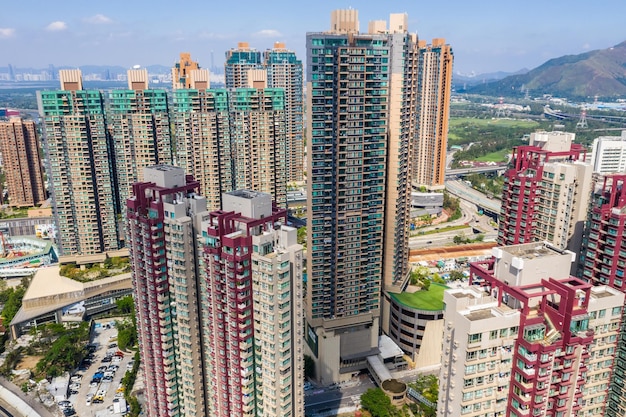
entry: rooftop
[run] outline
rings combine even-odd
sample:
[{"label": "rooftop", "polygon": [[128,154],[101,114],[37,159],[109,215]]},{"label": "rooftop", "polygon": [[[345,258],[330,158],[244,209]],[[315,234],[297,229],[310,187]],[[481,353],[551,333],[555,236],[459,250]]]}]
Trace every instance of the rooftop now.
[{"label": "rooftop", "polygon": [[561,254],[564,252],[560,250],[551,246],[545,242],[533,242],[533,243],[514,245],[505,247],[501,247],[502,250],[514,256],[520,257],[524,259],[531,259],[540,258],[557,254]]},{"label": "rooftop", "polygon": [[421,290],[413,293],[405,292],[398,294],[391,293],[390,296],[399,303],[410,308],[423,310],[436,311],[443,310],[444,305],[443,300],[443,293],[448,287],[444,285],[432,282],[428,290]]},{"label": "rooftop", "polygon": [[475,310],[471,311],[470,313],[466,315],[466,318],[471,321],[477,321],[486,319],[494,317],[496,317],[493,313],[491,308],[485,308],[487,309]]}]

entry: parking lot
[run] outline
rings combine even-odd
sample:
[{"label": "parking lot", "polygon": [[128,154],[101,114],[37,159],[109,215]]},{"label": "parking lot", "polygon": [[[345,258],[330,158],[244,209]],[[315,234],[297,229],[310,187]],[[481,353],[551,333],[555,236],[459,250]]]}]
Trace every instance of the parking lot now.
[{"label": "parking lot", "polygon": [[[117,332],[113,319],[98,321],[92,333],[90,342],[91,348],[90,360],[85,363],[81,364],[81,369],[72,374],[67,386],[68,399],[77,416],[84,417],[102,417],[122,414],[121,409],[125,405],[124,394],[121,388],[121,381],[124,375],[132,366],[133,353],[120,352],[117,346]],[[114,408],[114,400],[117,404]]]}]

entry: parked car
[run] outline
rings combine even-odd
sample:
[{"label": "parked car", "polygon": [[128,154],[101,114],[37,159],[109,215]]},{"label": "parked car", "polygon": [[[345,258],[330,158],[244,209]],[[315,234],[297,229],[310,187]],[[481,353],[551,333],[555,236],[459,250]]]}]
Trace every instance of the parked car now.
[{"label": "parked car", "polygon": [[93,397],[92,402],[94,404],[104,403],[103,402],[104,400],[104,396],[102,395],[97,395]]},{"label": "parked car", "polygon": [[72,403],[70,401],[66,400],[63,400],[58,402],[58,406],[63,410],[63,409],[70,408],[72,407]]}]

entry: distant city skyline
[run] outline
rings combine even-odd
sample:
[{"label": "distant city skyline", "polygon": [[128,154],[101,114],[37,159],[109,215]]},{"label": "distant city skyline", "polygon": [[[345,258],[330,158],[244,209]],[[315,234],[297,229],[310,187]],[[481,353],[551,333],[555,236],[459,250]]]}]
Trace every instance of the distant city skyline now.
[{"label": "distant city skyline", "polygon": [[590,12],[588,3],[573,1],[565,7],[555,2],[526,1],[514,8],[504,2],[489,0],[478,2],[446,1],[442,2],[372,2],[324,1],[309,5],[279,0],[263,6],[247,0],[239,1],[235,7],[228,3],[187,2],[184,7],[173,7],[170,2],[140,0],[132,2],[112,0],[107,2],[82,2],[78,8],[75,2],[48,3],[38,1],[34,8],[19,2],[4,3],[0,17],[0,66],[28,67],[102,65],[118,65],[129,68],[135,65],[172,65],[182,51],[190,52],[204,68],[223,66],[225,52],[242,40],[261,51],[269,48],[277,41],[285,42],[287,47],[296,51],[299,57],[305,57],[305,32],[327,28],[330,13],[333,9],[354,7],[359,10],[361,29],[366,29],[369,20],[387,20],[390,13],[408,12],[409,16],[409,31],[428,41],[440,37],[452,46],[455,56],[455,73],[476,74],[500,71],[514,72],[524,68],[532,69],[551,58],[611,47],[626,40],[621,21],[626,12],[626,3],[616,0],[602,2],[602,18],[591,18],[600,14]]}]

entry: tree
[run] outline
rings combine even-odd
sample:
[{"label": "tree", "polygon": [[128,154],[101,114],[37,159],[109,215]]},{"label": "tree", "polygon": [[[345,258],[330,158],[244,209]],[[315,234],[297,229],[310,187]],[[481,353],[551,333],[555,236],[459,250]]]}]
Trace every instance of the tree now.
[{"label": "tree", "polygon": [[26,291],[25,287],[21,286],[21,285],[14,289],[11,287],[8,291],[8,296],[1,314],[4,323],[7,325],[10,323],[21,307],[23,297]]},{"label": "tree", "polygon": [[361,405],[365,410],[369,411],[372,417],[390,417],[395,407],[391,403],[391,401],[387,395],[379,388],[375,388],[371,389],[368,389],[365,393],[361,395]]},{"label": "tree", "polygon": [[131,295],[120,298],[116,302],[117,308],[121,314],[130,314],[134,312],[134,301]]},{"label": "tree", "polygon": [[419,282],[424,280],[428,278],[430,272],[428,268],[424,266],[418,266],[411,271],[410,278],[410,284],[413,285],[418,285]]},{"label": "tree", "polygon": [[462,271],[456,270],[451,270],[449,276],[451,281],[457,281],[464,280],[465,278],[465,276]]},{"label": "tree", "polygon": [[305,378],[315,379],[315,364],[313,359],[308,355],[304,355],[304,370]]},{"label": "tree", "polygon": [[126,350],[133,347],[138,342],[136,326],[134,320],[126,320],[122,321],[116,321],[116,326],[118,330],[118,345],[121,350]]},{"label": "tree", "polygon": [[307,228],[304,226],[301,227],[297,229],[297,240],[298,244],[305,245],[306,243],[307,232]]},{"label": "tree", "polygon": [[420,282],[421,284],[421,290],[426,291],[428,291],[430,287],[431,283],[432,282],[428,279],[425,279]]}]

